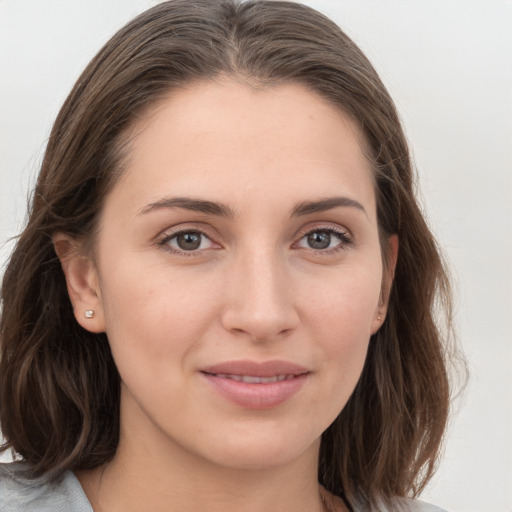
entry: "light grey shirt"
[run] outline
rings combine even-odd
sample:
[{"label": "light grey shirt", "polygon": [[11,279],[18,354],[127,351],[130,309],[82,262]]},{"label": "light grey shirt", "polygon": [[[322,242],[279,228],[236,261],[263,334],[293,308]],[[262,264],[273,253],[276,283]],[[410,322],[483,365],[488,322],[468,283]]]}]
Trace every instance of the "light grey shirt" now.
[{"label": "light grey shirt", "polygon": [[0,464],[0,512],[94,512],[78,480],[72,471],[67,471],[54,483],[50,484],[46,478],[28,479],[26,475],[26,464],[22,462],[13,462],[15,463]]},{"label": "light grey shirt", "polygon": [[[22,462],[0,464],[0,512],[94,512],[78,480],[72,471],[67,471],[56,481],[50,484],[46,478],[29,479],[26,475],[26,464]],[[411,500],[411,512],[446,512],[439,508],[417,500]]]}]

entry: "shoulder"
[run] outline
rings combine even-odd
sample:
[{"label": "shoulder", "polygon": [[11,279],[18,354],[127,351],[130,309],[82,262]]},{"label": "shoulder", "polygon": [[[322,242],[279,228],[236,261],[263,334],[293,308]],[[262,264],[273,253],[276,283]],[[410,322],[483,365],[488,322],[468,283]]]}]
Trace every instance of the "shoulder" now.
[{"label": "shoulder", "polygon": [[449,512],[444,509],[442,509],[434,505],[418,500],[412,500],[413,504],[414,504],[413,508],[413,512]]},{"label": "shoulder", "polygon": [[[407,498],[397,498],[391,508],[387,506],[382,506],[378,509],[384,512],[449,512],[445,510],[417,499]],[[329,512],[342,512],[347,509],[340,498],[332,494],[320,485],[320,493],[325,509]],[[355,512],[359,510],[358,508]]]},{"label": "shoulder", "polygon": [[22,462],[0,463],[0,484],[1,508],[2,512],[92,512],[92,509],[78,481],[72,472],[68,471],[54,482],[50,482],[44,477],[33,479],[27,477],[27,464]]},{"label": "shoulder", "polygon": [[436,506],[423,501],[417,499],[407,498],[399,498],[397,504],[397,510],[405,512],[449,512]]},{"label": "shoulder", "polygon": [[[382,506],[378,509],[384,512],[449,512],[445,510],[417,499],[407,498],[397,498],[391,509],[387,506]],[[327,491],[324,487],[320,486],[320,492],[325,509],[329,512],[342,512],[346,510],[346,508],[341,499]]]}]

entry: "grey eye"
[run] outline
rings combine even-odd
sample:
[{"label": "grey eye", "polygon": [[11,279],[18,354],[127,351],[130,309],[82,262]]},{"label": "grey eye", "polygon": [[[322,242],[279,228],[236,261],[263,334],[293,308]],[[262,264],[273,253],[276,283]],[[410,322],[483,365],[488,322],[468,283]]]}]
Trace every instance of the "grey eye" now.
[{"label": "grey eye", "polygon": [[219,246],[212,241],[208,235],[200,231],[191,229],[190,230],[184,229],[182,231],[178,231],[171,235],[166,236],[160,243],[162,246],[166,246],[170,251],[179,254],[189,253],[192,254],[198,254],[205,250],[219,248]]},{"label": "grey eye", "polygon": [[310,249],[317,251],[327,252],[334,249],[347,247],[351,245],[352,243],[351,239],[348,234],[333,229],[325,228],[319,228],[304,234],[294,247]]},{"label": "grey eye", "polygon": [[310,248],[318,250],[326,249],[330,247],[332,236],[332,234],[326,231],[315,231],[307,235],[307,243]]},{"label": "grey eye", "polygon": [[184,232],[175,236],[176,243],[179,249],[186,251],[191,251],[199,249],[201,245],[203,235],[198,232]]}]

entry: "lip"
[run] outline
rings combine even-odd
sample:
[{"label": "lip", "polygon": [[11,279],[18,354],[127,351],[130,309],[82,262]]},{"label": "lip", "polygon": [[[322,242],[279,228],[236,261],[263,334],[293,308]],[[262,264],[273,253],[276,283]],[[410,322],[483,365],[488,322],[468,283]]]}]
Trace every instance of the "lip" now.
[{"label": "lip", "polygon": [[225,362],[200,369],[200,373],[213,388],[217,392],[232,402],[242,407],[252,409],[267,409],[276,407],[291,398],[300,391],[311,373],[307,368],[290,362],[275,360],[261,363],[247,360]]}]

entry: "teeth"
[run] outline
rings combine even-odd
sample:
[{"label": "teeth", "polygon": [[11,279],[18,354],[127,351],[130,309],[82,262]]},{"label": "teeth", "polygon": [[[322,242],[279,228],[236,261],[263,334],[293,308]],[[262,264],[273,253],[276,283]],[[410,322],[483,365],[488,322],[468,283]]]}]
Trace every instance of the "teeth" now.
[{"label": "teeth", "polygon": [[265,381],[269,383],[270,379],[264,379],[259,377],[247,376],[243,375],[245,376],[241,376],[241,381],[247,383],[260,383]]},{"label": "teeth", "polygon": [[223,374],[217,374],[217,377],[230,379],[241,382],[254,384],[267,383],[272,383],[292,379],[294,378],[294,375],[278,375],[270,377],[262,377],[247,375]]}]

